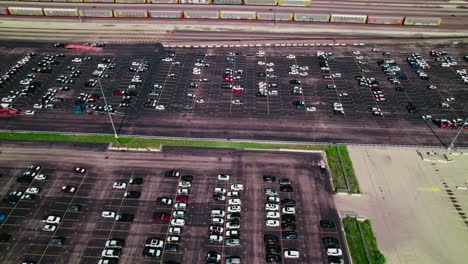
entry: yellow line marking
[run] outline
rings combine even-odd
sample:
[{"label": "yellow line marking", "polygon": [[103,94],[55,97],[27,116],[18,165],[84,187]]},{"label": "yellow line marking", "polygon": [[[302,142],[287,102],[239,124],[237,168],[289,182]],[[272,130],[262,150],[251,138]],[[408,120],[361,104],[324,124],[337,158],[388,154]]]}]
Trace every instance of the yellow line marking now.
[{"label": "yellow line marking", "polygon": [[416,189],[419,191],[435,192],[439,192],[440,190],[440,188],[436,187],[420,187]]}]

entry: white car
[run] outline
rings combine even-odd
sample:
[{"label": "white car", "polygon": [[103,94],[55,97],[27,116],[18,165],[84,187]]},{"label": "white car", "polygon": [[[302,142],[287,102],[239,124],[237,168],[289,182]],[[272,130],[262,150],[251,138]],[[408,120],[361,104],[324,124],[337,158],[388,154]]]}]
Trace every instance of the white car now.
[{"label": "white car", "polygon": [[180,195],[188,195],[189,193],[189,189],[183,188],[179,189],[178,188],[177,194]]},{"label": "white car", "polygon": [[35,111],[31,110],[27,110],[23,113],[26,115],[34,115],[35,113]]},{"label": "white car", "polygon": [[38,187],[29,187],[31,188],[27,188],[25,192],[25,193],[34,194],[38,194],[40,192],[40,188]]},{"label": "white car", "polygon": [[309,112],[313,112],[316,111],[316,107],[308,107],[305,109]]},{"label": "white car", "polygon": [[158,248],[162,248],[164,245],[164,241],[161,239],[155,238],[151,238],[153,239],[148,239],[145,244],[145,246],[150,247]]},{"label": "white car", "polygon": [[157,110],[162,110],[160,111],[165,110],[165,106],[163,105],[158,105],[154,108]]},{"label": "white car", "polygon": [[258,64],[259,65],[263,65],[267,64],[263,61],[258,61],[257,65]]},{"label": "white car", "polygon": [[241,200],[237,198],[231,198],[233,199],[229,199],[228,202],[229,205],[241,205]]},{"label": "white car", "polygon": [[190,188],[191,186],[191,182],[186,181],[182,181],[180,182],[179,182],[178,186],[181,187],[186,188]]},{"label": "white car", "polygon": [[241,206],[237,205],[230,205],[232,206],[228,206],[227,209],[228,212],[241,212]]},{"label": "white car", "polygon": [[203,99],[197,99],[196,102],[197,103],[201,104],[205,102]]},{"label": "white car", "polygon": [[43,174],[38,174],[40,175],[37,175],[33,178],[36,180],[46,180],[47,178],[47,176]]},{"label": "white car", "polygon": [[232,184],[230,187],[232,188],[230,189],[236,191],[243,190],[243,184],[235,183],[236,184]]},{"label": "white car", "polygon": [[38,109],[42,109],[43,107],[43,105],[41,104],[35,104],[34,103],[33,108]]},{"label": "white car", "polygon": [[169,229],[169,233],[172,234],[181,234],[182,230],[182,228],[177,226],[173,226],[175,227],[170,227]]},{"label": "white car", "polygon": [[297,57],[295,55],[291,54],[290,54],[285,57],[288,59],[294,59]]},{"label": "white car", "polygon": [[127,185],[126,183],[122,182],[114,182],[113,187],[115,189],[125,189]]},{"label": "white car", "polygon": [[101,215],[102,217],[107,218],[115,218],[116,214],[116,213],[117,212],[113,211],[105,210],[107,211],[103,211]]},{"label": "white car", "polygon": [[166,241],[169,243],[178,243],[180,241],[180,237],[176,235],[171,235],[167,237]]},{"label": "white car", "polygon": [[212,218],[213,225],[214,224],[220,224],[220,225],[224,224],[224,219],[220,217],[216,217]]},{"label": "white car", "polygon": [[173,211],[172,216],[174,218],[179,219],[183,219],[185,216],[185,211],[179,210],[175,210],[177,211]]},{"label": "white car", "polygon": [[267,219],[266,222],[266,226],[273,227],[278,227],[280,224],[281,223],[277,220],[271,219]]},{"label": "white car", "polygon": [[226,193],[226,189],[220,187],[216,187],[215,189],[214,187],[214,193],[220,194],[224,194]]},{"label": "white car", "polygon": [[184,226],[185,224],[185,220],[183,219],[172,219],[170,223],[171,226]]},{"label": "white car", "polygon": [[328,248],[327,251],[327,256],[342,256],[342,250],[337,248]]},{"label": "white car", "polygon": [[293,249],[289,249],[284,251],[284,258],[292,258],[296,259],[299,258],[300,255],[298,250]]},{"label": "white car", "polygon": [[277,212],[271,211],[267,211],[266,218],[271,219],[276,219],[280,218],[280,214]]},{"label": "white car", "polygon": [[174,209],[180,210],[184,210],[187,209],[188,205],[189,204],[182,202],[178,202],[180,203],[175,203],[174,205]]},{"label": "white car", "polygon": [[[353,55],[360,55],[361,54],[360,51],[353,51]],[[373,49],[372,51],[376,50],[377,49]]]},{"label": "white car", "polygon": [[57,226],[52,224],[47,224],[43,226],[42,229],[44,231],[50,232],[54,232],[56,230]]},{"label": "white car", "polygon": [[273,67],[275,64],[272,62],[265,64],[270,67]]},{"label": "white car", "polygon": [[82,61],[82,59],[80,58],[75,58],[71,61],[74,63],[81,63]]},{"label": "white car", "polygon": [[218,180],[224,181],[228,181],[230,179],[230,175],[224,174],[218,174]]},{"label": "white car", "polygon": [[61,219],[61,217],[57,216],[50,215],[46,217],[41,221],[48,224],[56,224],[60,223]]},{"label": "white car", "polygon": [[293,207],[283,207],[282,209],[282,213],[285,214],[295,214],[295,208]]},{"label": "white car", "polygon": [[270,211],[279,211],[279,205],[275,204],[268,203],[266,204],[265,205],[265,210]]},{"label": "white car", "polygon": [[119,258],[121,253],[121,250],[119,249],[104,249],[102,252],[102,257],[115,258]]},{"label": "white car", "polygon": [[301,71],[300,76],[308,76],[308,72],[302,72]]},{"label": "white car", "polygon": [[280,202],[280,198],[276,196],[268,196],[267,198],[267,202],[270,203],[278,203]]}]

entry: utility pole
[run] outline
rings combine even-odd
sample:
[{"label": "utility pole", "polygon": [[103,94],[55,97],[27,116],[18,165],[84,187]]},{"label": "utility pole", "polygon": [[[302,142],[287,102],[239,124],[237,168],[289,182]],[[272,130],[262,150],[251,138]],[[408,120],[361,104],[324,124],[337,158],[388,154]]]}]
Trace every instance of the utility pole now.
[{"label": "utility pole", "polygon": [[449,150],[449,151],[454,148],[454,144],[458,137],[461,133],[461,132],[464,128],[465,126],[468,122],[468,118],[467,117],[461,126],[457,133],[448,147],[447,150]]}]

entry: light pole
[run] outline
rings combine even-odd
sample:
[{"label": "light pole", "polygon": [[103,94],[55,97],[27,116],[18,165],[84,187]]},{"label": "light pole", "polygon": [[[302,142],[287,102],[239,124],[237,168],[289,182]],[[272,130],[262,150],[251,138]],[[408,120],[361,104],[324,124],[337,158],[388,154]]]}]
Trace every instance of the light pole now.
[{"label": "light pole", "polygon": [[454,144],[461,132],[464,128],[467,123],[468,125],[468,119],[467,117],[461,126],[457,133],[448,147],[447,150],[449,150],[449,151],[454,148]]}]

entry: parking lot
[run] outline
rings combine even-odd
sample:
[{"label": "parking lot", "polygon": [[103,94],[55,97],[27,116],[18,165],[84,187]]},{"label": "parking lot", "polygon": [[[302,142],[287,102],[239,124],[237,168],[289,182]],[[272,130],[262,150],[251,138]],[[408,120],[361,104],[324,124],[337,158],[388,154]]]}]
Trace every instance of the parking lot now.
[{"label": "parking lot", "polygon": [[[123,245],[118,263],[163,263],[174,260],[178,263],[203,262],[210,252],[223,263],[228,257],[240,257],[243,263],[264,263],[267,255],[264,235],[276,235],[277,241],[269,241],[269,253],[283,257],[278,263],[328,263],[326,251],[322,238],[335,237],[346,256],[337,212],[334,208],[329,178],[317,165],[321,160],[320,154],[247,151],[223,149],[167,148],[161,153],[135,153],[107,151],[104,146],[58,143],[47,144],[27,143],[2,143],[0,169],[1,195],[5,198],[0,207],[0,213],[6,216],[0,224],[1,233],[11,234],[11,239],[0,243],[2,263],[18,263],[24,260],[30,260],[39,263],[98,263],[108,240],[122,241]],[[143,257],[142,253],[149,238],[163,240],[166,248],[168,239],[178,239],[176,250],[159,247],[152,248],[159,250],[158,257]],[[266,209],[267,197],[264,189],[275,189],[278,193],[268,206],[282,205],[275,209]],[[16,179],[28,171],[43,175],[28,182],[19,183]],[[294,200],[295,206],[289,203],[294,216],[285,217],[285,199]],[[268,211],[278,220],[277,226],[266,226],[266,216]],[[299,259],[284,258],[284,250],[298,250]],[[227,245],[228,229],[232,238],[240,238],[240,245]],[[223,243],[210,242],[210,233],[224,236]],[[332,229],[320,227],[320,220],[328,220],[337,225]],[[282,234],[286,231],[295,229],[298,239],[290,239]],[[168,170],[177,170],[182,174],[177,177],[164,176]],[[123,198],[128,191],[139,192],[139,198]],[[214,219],[212,210],[224,210],[224,215],[219,219]],[[23,197],[25,192],[31,192],[31,187],[40,187],[32,197]],[[213,200],[216,187],[225,200]],[[272,182],[264,181],[263,175],[274,175],[277,179]],[[288,178],[291,192],[280,191]],[[158,200],[159,196],[173,200],[168,206]],[[213,233],[211,225],[226,228],[220,233]],[[178,233],[168,228],[178,226],[180,219],[184,221]],[[218,174],[229,174],[229,179],[218,180]],[[50,223],[41,221],[48,217],[59,217]],[[55,226],[54,230],[42,230],[47,224]],[[193,175],[192,184],[187,184],[188,178],[182,175]],[[126,215],[124,221],[118,221],[115,215]],[[187,198],[181,198],[182,193],[181,189],[187,189]],[[51,238],[59,238],[61,245],[52,243]],[[289,225],[278,225],[287,218]],[[240,215],[227,215],[234,211],[240,211]],[[186,209],[173,209],[179,207],[185,202]],[[228,193],[237,188],[238,194]],[[240,207],[232,208],[233,203]],[[169,218],[160,216],[165,213]]]},{"label": "parking lot", "polygon": [[[23,110],[19,117],[1,119],[6,129],[43,130],[112,133],[110,116],[118,132],[125,134],[233,138],[282,139],[363,143],[362,139],[355,136],[356,130],[367,135],[366,143],[381,143],[383,139],[396,144],[447,144],[456,132],[451,129],[439,129],[435,120],[466,119],[468,112],[466,91],[468,87],[457,74],[456,70],[467,68],[467,62],[463,60],[463,46],[440,46],[436,47],[409,45],[404,48],[385,46],[380,47],[362,46],[333,47],[243,48],[165,49],[148,45],[135,50],[128,46],[109,46],[100,51],[71,51],[54,47],[50,44],[37,44],[35,48],[3,48],[2,53],[4,63],[2,73],[7,71],[29,52],[36,52],[35,56],[5,83],[1,91],[2,98],[25,88],[20,83],[45,56],[63,53],[65,57],[55,57],[51,73],[32,73],[39,84],[32,93],[12,99],[13,107]],[[377,62],[382,59],[393,60],[408,78],[397,85],[390,84]],[[431,79],[423,81],[405,60],[413,53],[420,53],[432,69],[424,70]],[[456,66],[442,67],[428,53],[433,49],[446,51],[457,62]],[[360,87],[356,76],[375,79],[381,85],[378,94],[367,87]],[[322,72],[317,55],[320,51],[333,54],[333,59],[328,61],[329,73]],[[41,98],[49,93],[57,102],[42,103]],[[338,104],[343,108],[343,114],[337,115],[333,108]],[[418,110],[410,113],[407,107],[410,101]],[[55,79],[62,76],[74,83],[63,83]],[[76,77],[67,77],[75,71],[82,72]],[[99,64],[106,64],[96,76]],[[292,64],[297,66],[298,72],[291,71]],[[258,92],[261,87],[267,87],[264,94]],[[26,110],[34,111],[34,115],[25,115]],[[466,136],[462,135],[459,142],[466,142]],[[92,86],[85,86],[90,80],[94,80]],[[34,104],[41,104],[43,108],[34,108]],[[409,137],[396,136],[395,131]],[[428,115],[432,117],[424,120],[420,117]],[[60,90],[67,85],[70,91]],[[448,103],[448,107],[441,107],[441,103]],[[427,89],[431,84],[438,89]],[[106,105],[112,105],[111,109],[105,109]],[[261,50],[264,56],[256,55]],[[71,62],[78,57],[80,62]],[[385,96],[384,101],[377,96]],[[82,111],[90,115],[80,115]]]}]

